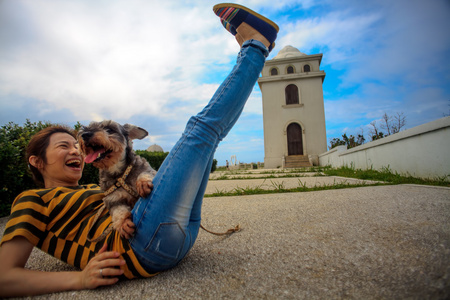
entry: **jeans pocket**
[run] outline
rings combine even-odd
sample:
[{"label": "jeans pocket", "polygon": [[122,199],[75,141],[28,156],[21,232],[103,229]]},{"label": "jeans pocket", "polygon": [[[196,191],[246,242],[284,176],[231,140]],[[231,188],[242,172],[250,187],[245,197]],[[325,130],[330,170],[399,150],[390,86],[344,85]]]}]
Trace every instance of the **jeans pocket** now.
[{"label": "jeans pocket", "polygon": [[145,248],[145,251],[150,253],[157,257],[160,261],[154,263],[162,265],[167,265],[172,264],[176,262],[180,259],[180,255],[184,246],[186,235],[178,223],[161,223],[152,238],[148,244]]}]

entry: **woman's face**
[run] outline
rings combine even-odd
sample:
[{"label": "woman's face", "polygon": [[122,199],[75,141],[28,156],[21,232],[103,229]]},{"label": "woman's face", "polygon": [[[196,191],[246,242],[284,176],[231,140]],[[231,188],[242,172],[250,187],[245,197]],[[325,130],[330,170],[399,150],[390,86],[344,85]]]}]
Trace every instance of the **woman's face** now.
[{"label": "woman's face", "polygon": [[69,134],[60,132],[52,134],[49,140],[49,144],[46,151],[46,157],[47,163],[42,165],[39,169],[44,179],[45,185],[46,188],[62,186],[74,186],[78,185],[78,180],[81,178],[84,165],[84,159],[79,150],[79,145],[75,138]]}]

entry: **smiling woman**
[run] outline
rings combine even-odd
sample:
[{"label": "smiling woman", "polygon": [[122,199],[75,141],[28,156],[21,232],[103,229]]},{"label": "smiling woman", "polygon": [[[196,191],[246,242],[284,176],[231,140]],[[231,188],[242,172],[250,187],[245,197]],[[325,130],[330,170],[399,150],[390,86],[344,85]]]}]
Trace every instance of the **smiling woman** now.
[{"label": "smiling woman", "polygon": [[34,179],[38,185],[46,186],[46,188],[60,186],[77,186],[82,174],[84,164],[84,160],[79,151],[79,147],[76,138],[75,132],[68,127],[60,125],[46,128],[35,135],[31,139],[27,148],[26,159],[27,160]]}]

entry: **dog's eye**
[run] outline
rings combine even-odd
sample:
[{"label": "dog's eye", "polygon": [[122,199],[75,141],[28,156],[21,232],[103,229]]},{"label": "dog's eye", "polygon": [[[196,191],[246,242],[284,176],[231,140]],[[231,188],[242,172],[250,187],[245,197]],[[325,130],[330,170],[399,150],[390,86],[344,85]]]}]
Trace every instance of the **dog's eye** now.
[{"label": "dog's eye", "polygon": [[106,130],[108,134],[112,134],[115,133],[114,130],[113,130],[110,128],[106,128]]}]

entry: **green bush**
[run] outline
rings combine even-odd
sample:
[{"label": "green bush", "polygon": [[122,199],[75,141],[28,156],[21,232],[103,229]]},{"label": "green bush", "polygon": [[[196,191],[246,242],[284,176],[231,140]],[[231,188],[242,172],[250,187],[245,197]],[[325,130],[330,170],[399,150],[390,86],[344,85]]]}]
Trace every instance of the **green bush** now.
[{"label": "green bush", "polygon": [[212,173],[217,169],[217,165],[218,161],[215,159],[213,159],[212,168],[211,169],[211,173]]},{"label": "green bush", "polygon": [[[25,160],[25,150],[31,137],[40,130],[49,126],[56,125],[49,122],[31,122],[28,120],[21,126],[12,122],[0,127],[0,164],[1,168],[0,175],[0,217],[6,216],[10,214],[11,205],[17,195],[26,190],[36,188],[36,186],[32,179],[31,173],[28,168],[28,164]],[[168,154],[168,152],[150,152],[143,150],[137,150],[136,153],[146,159],[155,170],[159,169],[162,163]],[[86,164],[84,168],[83,175],[79,184],[99,183],[99,171],[91,164]],[[218,161],[214,159],[211,172],[215,171]],[[80,126],[79,122],[73,127],[77,130]]]},{"label": "green bush", "polygon": [[25,149],[32,135],[44,128],[52,125],[47,122],[43,122],[31,123],[28,119],[22,127],[12,122],[2,126],[0,129],[0,164],[1,168],[0,175],[0,216],[5,216],[10,214],[10,207],[15,197],[24,190],[34,188],[35,186],[28,168],[28,164],[25,160]]},{"label": "green bush", "polygon": [[[158,170],[166,157],[170,153],[168,152],[151,152],[144,150],[137,150],[134,152],[147,160],[152,167],[153,169]],[[213,163],[211,169],[211,173],[215,171],[217,167],[217,163],[218,163],[216,159],[213,159]]]},{"label": "green bush", "polygon": [[99,182],[99,170],[96,168],[91,164],[85,164],[83,171],[83,174],[81,179],[79,182],[80,185],[88,184],[92,184],[93,183],[98,184]]},{"label": "green bush", "polygon": [[166,157],[170,153],[168,152],[151,152],[144,150],[135,150],[136,154],[146,159],[149,163],[153,169],[158,170]]}]

